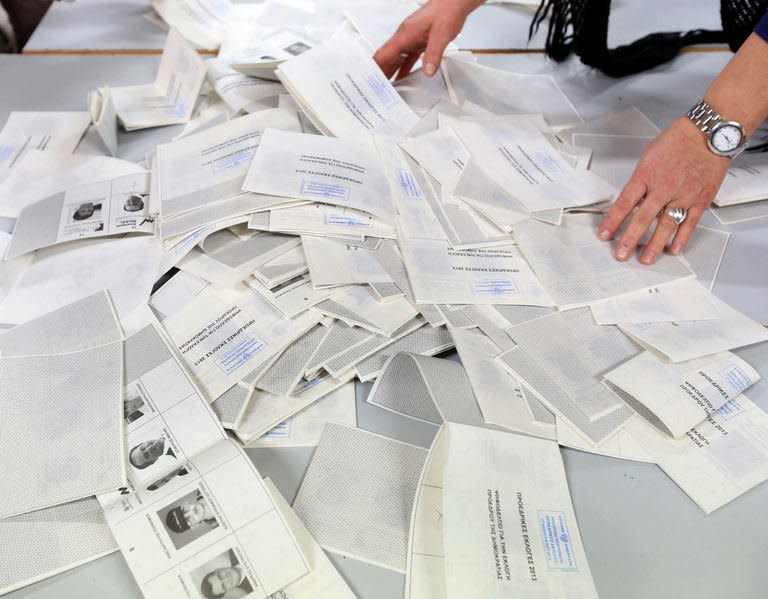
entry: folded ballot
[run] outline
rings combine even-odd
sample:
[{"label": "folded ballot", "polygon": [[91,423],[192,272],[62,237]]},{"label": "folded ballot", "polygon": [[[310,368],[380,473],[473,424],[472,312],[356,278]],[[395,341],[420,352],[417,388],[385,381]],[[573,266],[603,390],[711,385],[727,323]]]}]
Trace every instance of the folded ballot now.
[{"label": "folded ballot", "polygon": [[304,110],[318,129],[324,133],[344,138],[366,137],[373,132],[403,137],[418,121],[418,117],[403,100],[373,60],[370,52],[355,36],[339,35],[281,64],[275,73]]},{"label": "folded ballot", "polygon": [[155,227],[154,218],[150,215],[147,197],[149,189],[149,173],[138,173],[106,181],[82,185],[52,196],[23,208],[14,227],[13,237],[6,253],[6,259],[11,259],[28,252],[68,241],[131,233],[153,234]]},{"label": "folded ballot", "polygon": [[118,117],[127,131],[188,122],[192,115],[196,101],[205,77],[206,67],[204,62],[193,48],[188,44],[177,30],[171,29],[168,35],[155,80],[152,84],[111,88],[111,95]]},{"label": "folded ballot", "polygon": [[351,208],[372,214],[385,222],[390,223],[395,211],[393,200],[389,192],[389,184],[379,163],[375,149],[368,140],[355,141],[272,129],[266,129],[251,162],[243,186],[243,190],[263,194],[311,201]]},{"label": "folded ballot", "polygon": [[264,37],[255,34],[252,44],[238,49],[234,55],[228,55],[228,60],[232,69],[251,77],[266,79],[277,79],[275,71],[282,63],[311,49],[316,44],[306,36],[288,29],[282,29]]},{"label": "folded ballot", "polygon": [[233,10],[233,4],[228,0],[152,0],[152,7],[167,25],[178,30],[186,40],[200,48],[214,50],[218,48],[227,23],[228,18]]}]

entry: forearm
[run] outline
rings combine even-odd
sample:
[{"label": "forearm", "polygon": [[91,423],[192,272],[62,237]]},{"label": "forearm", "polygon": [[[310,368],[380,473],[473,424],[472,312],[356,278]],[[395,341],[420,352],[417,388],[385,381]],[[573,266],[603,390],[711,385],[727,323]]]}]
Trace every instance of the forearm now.
[{"label": "forearm", "polygon": [[724,119],[738,121],[744,126],[747,136],[751,136],[754,131],[768,116],[768,42],[753,32],[744,43],[728,64],[712,83],[705,93],[704,98]]}]

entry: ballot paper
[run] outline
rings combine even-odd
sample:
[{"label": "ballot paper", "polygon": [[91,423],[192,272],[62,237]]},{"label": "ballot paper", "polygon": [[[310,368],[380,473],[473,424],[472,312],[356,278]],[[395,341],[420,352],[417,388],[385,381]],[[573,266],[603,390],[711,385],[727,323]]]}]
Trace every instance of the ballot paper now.
[{"label": "ballot paper", "polygon": [[[110,343],[97,345],[106,339],[97,336],[87,348],[61,353],[40,353],[58,348],[67,351],[72,335],[89,338],[89,322],[75,321],[58,331],[41,330],[45,323],[30,322],[24,325],[35,342],[17,350],[12,343],[5,347],[0,362],[0,386],[2,390],[3,434],[0,438],[0,453],[4,475],[0,484],[0,519],[48,507],[118,488],[126,482],[121,413],[123,378],[123,344],[120,329],[106,294],[93,298],[112,332],[121,335]],[[16,353],[27,350],[27,356]]]},{"label": "ballot paper", "polygon": [[313,286],[318,287],[333,287],[352,284],[391,283],[392,280],[380,264],[367,249],[355,246],[317,237],[303,236],[302,242]]},{"label": "ballot paper", "polygon": [[711,207],[710,209],[720,223],[727,225],[762,219],[768,217],[768,201],[764,200],[724,207]]},{"label": "ballot paper", "polygon": [[248,443],[247,447],[289,447],[316,446],[319,442],[325,425],[330,422],[354,428],[357,426],[355,396],[355,384],[351,382],[345,384],[290,418],[282,422],[255,440]]},{"label": "ballot paper", "polygon": [[275,287],[299,275],[306,273],[308,269],[303,251],[302,246],[298,245],[267,262],[257,267],[253,273],[253,276],[270,289]]},{"label": "ballot paper", "polygon": [[417,303],[464,304],[516,304],[546,306],[551,306],[553,302],[516,246],[511,246],[488,249],[476,249],[456,250],[444,241],[417,239],[401,240],[401,246],[410,281]]},{"label": "ballot paper", "polygon": [[356,599],[356,596],[336,569],[328,557],[297,516],[271,480],[267,478],[265,484],[272,499],[299,545],[310,567],[309,573],[272,596],[271,599]]},{"label": "ballot paper", "polygon": [[90,123],[88,114],[84,112],[21,112],[15,111],[10,113],[0,133],[0,182],[24,155],[31,150],[45,151],[57,154],[70,154],[77,146]]},{"label": "ballot paper", "polygon": [[247,384],[240,382],[224,393],[211,404],[211,408],[219,419],[223,427],[229,430],[234,430],[238,426],[242,419],[250,401],[253,393]]},{"label": "ballot paper", "polygon": [[712,290],[714,286],[730,237],[728,232],[705,227],[699,225],[695,230],[685,249],[684,259],[694,273],[701,284]]},{"label": "ballot paper", "polygon": [[300,33],[289,29],[280,29],[265,36],[255,36],[249,45],[238,49],[232,54],[227,55],[231,68],[253,78],[276,79],[275,70],[284,62],[309,50],[315,45],[315,41]]},{"label": "ballot paper", "polygon": [[219,47],[226,25],[226,20],[233,10],[233,4],[228,0],[152,0],[152,7],[168,26],[176,29],[191,43],[203,49],[215,50]]},{"label": "ballot paper", "polygon": [[144,168],[129,161],[106,157],[76,154],[69,155],[35,150],[31,150],[18,160],[6,179],[0,182],[0,217],[9,217],[16,218],[25,206],[54,194],[84,184],[112,179],[125,175],[145,172]]},{"label": "ballot paper", "polygon": [[512,596],[593,598],[597,596],[569,493],[560,452],[555,442],[490,430],[447,423],[447,451],[443,476],[442,522],[446,597],[450,599],[470,597],[499,598]]},{"label": "ballot paper", "polygon": [[512,195],[529,210],[534,211],[587,205],[612,198],[618,192],[614,187],[590,171],[574,169],[548,140],[534,120],[517,117],[508,117],[483,120],[470,120],[446,119],[461,141],[488,176]]},{"label": "ballot paper", "polygon": [[462,365],[449,360],[398,353],[392,356],[374,385],[367,399],[369,403],[408,417],[439,425],[444,421],[483,426],[483,418],[476,401],[468,378]]},{"label": "ballot paper", "polygon": [[254,278],[249,278],[245,282],[253,291],[269,303],[281,314],[286,318],[293,318],[342,291],[340,288],[330,288],[314,289],[311,278],[306,274],[301,274],[270,289]]},{"label": "ballot paper", "polygon": [[35,253],[31,263],[21,274],[7,296],[0,304],[0,322],[11,323],[22,323],[105,289],[109,291],[116,310],[124,325],[132,312],[146,303],[152,287],[158,276],[158,266],[161,256],[161,244],[152,236],[137,236],[128,238],[86,240],[53,248],[39,250]]},{"label": "ballot paper", "polygon": [[602,216],[591,214],[575,214],[564,217],[562,226],[554,227],[532,219],[518,224],[514,228],[514,236],[523,255],[557,306],[561,309],[577,307],[633,291],[651,288],[670,281],[692,276],[691,272],[677,256],[663,254],[654,265],[644,265],[639,262],[639,251],[626,262],[619,262],[614,258],[612,245],[597,238],[596,232]]},{"label": "ballot paper", "polygon": [[372,132],[403,137],[418,121],[418,117],[393,88],[360,40],[348,35],[339,35],[283,63],[276,71],[277,76],[322,132],[343,138],[365,137]]},{"label": "ballot paper", "polygon": [[28,252],[73,240],[132,233],[154,234],[154,218],[150,216],[146,198],[149,188],[149,173],[138,173],[133,175],[125,175],[116,179],[82,185],[52,196],[23,208],[14,228],[13,238],[6,254],[6,259],[11,259]]},{"label": "ballot paper", "polygon": [[417,489],[410,521],[404,599],[443,599],[447,598],[443,530],[443,475],[447,450],[448,437],[445,426],[441,426],[433,440],[426,458]]},{"label": "ballot paper", "polygon": [[88,498],[18,516],[0,520],[0,563],[4,563],[0,575],[0,595],[4,594],[82,565],[117,550],[117,546],[106,523],[100,506],[94,498]]},{"label": "ballot paper", "polygon": [[206,67],[204,62],[176,29],[171,29],[168,35],[155,79],[152,84],[111,88],[111,95],[118,117],[127,131],[165,125],[186,123],[191,118],[197,98],[205,77]]},{"label": "ballot paper", "polygon": [[642,419],[635,419],[628,423],[626,429],[635,440],[704,512],[708,514],[768,479],[768,444],[765,439],[768,428],[768,415],[745,395],[740,395],[727,403],[680,439],[673,439]]},{"label": "ballot paper", "polygon": [[286,319],[267,302],[243,286],[231,289],[208,287],[183,308],[165,320],[163,325],[174,342],[184,361],[211,401],[258,367],[268,362],[280,350],[319,322],[319,316],[309,311],[292,320]]},{"label": "ballot paper", "polygon": [[[250,161],[266,127],[283,128],[297,130],[299,125],[295,117],[277,108],[235,119],[196,135],[174,142],[158,146],[158,191],[161,201],[161,214],[164,220],[178,216],[184,212],[204,208],[216,202],[241,195],[241,188]],[[164,236],[179,234],[184,231],[168,231],[165,226],[161,230]]]},{"label": "ballot paper", "polygon": [[265,598],[308,573],[310,568],[301,548],[274,502],[253,463],[234,441],[224,440],[190,458],[187,472],[176,485],[169,484],[153,492],[132,489],[99,497],[111,529],[131,570],[145,597],[168,599],[211,596],[210,588],[222,596],[221,592]]},{"label": "ballot paper", "polygon": [[658,286],[617,296],[591,304],[590,308],[596,323],[602,325],[608,324],[712,320],[718,318],[718,304],[711,293],[697,281],[692,279],[682,279]]},{"label": "ballot paper", "polygon": [[389,193],[389,185],[377,159],[374,147],[369,142],[359,142],[271,129],[266,129],[249,169],[242,189],[252,192],[313,201],[351,208],[372,214],[388,224],[391,220],[395,211],[394,203]]},{"label": "ballot paper", "polygon": [[88,98],[88,106],[90,117],[94,127],[107,150],[111,156],[116,156],[118,147],[117,116],[116,110],[112,100],[109,88],[105,86],[89,93]]},{"label": "ballot paper", "polygon": [[232,69],[221,59],[212,59],[207,62],[207,76],[218,95],[235,114],[242,112],[250,113],[276,106],[278,96],[285,93],[285,88],[279,83],[247,76]]},{"label": "ballot paper", "polygon": [[643,352],[603,376],[609,383],[625,392],[624,399],[652,423],[671,436],[679,438],[762,378],[759,373],[744,360],[727,351],[702,358],[674,364],[667,364],[650,352]]},{"label": "ballot paper", "polygon": [[256,389],[235,431],[238,438],[243,444],[248,445],[322,399],[329,396],[351,380],[354,376],[352,372],[348,370],[342,377],[336,378],[326,373],[302,380],[296,388],[292,396],[281,396]]},{"label": "ballot paper", "polygon": [[445,191],[450,193],[454,190],[471,155],[461,141],[450,128],[445,126],[430,132],[417,136],[405,138],[400,142],[400,146],[433,177],[438,181]]},{"label": "ballot paper", "polygon": [[191,301],[204,289],[210,285],[210,282],[180,270],[169,279],[149,297],[149,305],[158,316],[161,322],[169,316],[182,308]]},{"label": "ballot paper", "polygon": [[550,75],[536,75],[513,73],[458,59],[448,56],[442,66],[442,72],[446,78],[451,100],[460,106],[469,103],[478,105],[495,114],[542,114],[551,127],[560,127],[577,123],[582,120],[574,106]]},{"label": "ballot paper", "polygon": [[539,422],[529,406],[533,402],[539,402],[533,397],[528,397],[522,384],[508,373],[499,362],[494,359],[499,352],[498,346],[479,330],[470,330],[452,329],[451,334],[480,408],[485,422],[514,431],[550,439],[556,439],[555,416],[550,413],[548,422]]},{"label": "ballot paper", "polygon": [[579,309],[565,312],[558,312],[512,327],[508,332],[518,346],[497,357],[508,371],[525,385],[546,407],[578,429],[594,443],[598,443],[621,427],[633,413],[621,398],[602,383],[602,375],[640,352],[639,347],[614,326],[599,326],[595,324],[588,309]]},{"label": "ballot paper", "polygon": [[768,183],[768,167],[763,154],[750,156],[746,154],[740,161],[730,167],[716,195],[713,203],[719,207],[732,206],[766,199],[768,195],[765,190]]},{"label": "ballot paper", "polygon": [[321,438],[294,502],[294,510],[320,545],[329,551],[401,572],[405,569],[409,522],[413,501],[427,452],[421,448],[361,430],[328,423]]},{"label": "ballot paper", "polygon": [[348,324],[359,326],[377,334],[389,337],[395,335],[396,331],[411,321],[419,314],[409,301],[402,297],[387,301],[379,301],[374,293],[364,286],[355,285],[338,292],[328,299],[314,306],[314,309],[322,314],[343,320]]},{"label": "ballot paper", "polygon": [[257,376],[249,380],[259,389],[281,396],[290,396],[299,388],[302,382],[307,363],[318,347],[329,329],[321,324],[317,324],[308,331],[285,348],[279,356],[265,369]]},{"label": "ballot paper", "polygon": [[365,236],[394,239],[396,236],[394,228],[390,225],[381,221],[362,211],[330,205],[313,203],[293,207],[272,209],[269,214],[269,230],[276,232],[325,236],[334,235],[353,236]]},{"label": "ballot paper", "polygon": [[622,323],[618,325],[624,332],[645,346],[650,347],[663,354],[672,362],[681,362],[768,340],[768,330],[760,324],[731,307],[720,299],[713,296],[712,300],[717,312],[717,320],[646,323]]}]

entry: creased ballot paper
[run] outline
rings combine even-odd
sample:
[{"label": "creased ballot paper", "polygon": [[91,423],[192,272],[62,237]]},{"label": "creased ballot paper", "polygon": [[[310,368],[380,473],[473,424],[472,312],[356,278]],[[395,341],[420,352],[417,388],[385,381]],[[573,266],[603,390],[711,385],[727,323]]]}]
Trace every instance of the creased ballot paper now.
[{"label": "creased ballot paper", "polygon": [[768,329],[730,306],[718,298],[712,297],[718,316],[717,320],[646,323],[622,323],[618,325],[624,332],[639,342],[654,349],[668,357],[671,362],[681,362],[736,348],[753,344],[768,340]]},{"label": "creased ballot paper", "polygon": [[685,362],[674,364],[665,363],[650,352],[644,352],[604,375],[607,381],[626,393],[622,397],[650,422],[674,437],[680,437],[762,378],[757,371],[742,359],[728,351]]},{"label": "creased ballot paper", "polygon": [[313,286],[318,287],[332,287],[353,284],[384,283],[392,283],[391,278],[365,248],[355,246],[317,237],[303,236],[302,242]]},{"label": "creased ballot paper", "polygon": [[[275,108],[235,119],[193,136],[158,146],[158,191],[161,201],[161,215],[165,219],[177,216],[184,212],[199,209],[216,202],[243,194],[241,188],[250,161],[266,127],[282,128],[298,130],[299,124],[296,118],[289,113]],[[164,236],[184,232],[175,230],[171,232],[164,232]]]},{"label": "creased ballot paper", "polygon": [[689,321],[709,320],[718,319],[717,299],[697,280],[687,278],[662,285],[613,297],[591,304],[590,308],[596,323],[602,324]]},{"label": "creased ballot paper", "polygon": [[246,454],[233,441],[223,440],[212,447],[190,458],[185,475],[153,492],[132,489],[99,497],[109,525],[128,564],[145,597],[149,599],[179,599],[217,597],[255,597],[263,599],[308,573],[309,567],[300,547],[270,495],[263,480]]},{"label": "creased ballot paper", "polygon": [[569,422],[595,443],[599,443],[622,426],[633,413],[622,399],[602,383],[602,375],[640,352],[639,347],[614,326],[595,326],[588,308],[554,313],[513,327],[507,332],[518,345],[496,358],[549,409]]},{"label": "creased ballot paper", "polygon": [[0,519],[0,563],[4,564],[0,572],[0,595],[69,570],[117,550],[117,546],[107,525],[101,507],[94,498],[88,498],[10,518]]},{"label": "creased ballot paper", "polygon": [[266,36],[255,35],[248,46],[236,49],[233,54],[228,54],[226,58],[231,68],[252,78],[273,79],[277,78],[275,71],[282,63],[311,49],[316,44],[306,36],[289,29],[279,29]]},{"label": "creased ballot paper", "polygon": [[88,99],[88,107],[91,120],[95,129],[111,156],[116,156],[118,147],[117,116],[108,86],[89,92]]},{"label": "creased ballot paper", "polygon": [[443,544],[445,557],[446,599],[457,599],[475,596],[492,599],[514,596],[596,598],[597,594],[582,543],[571,501],[559,449],[555,442],[502,432],[454,424],[446,424],[448,446],[443,477]]},{"label": "creased ballot paper", "polygon": [[204,62],[197,53],[183,38],[177,30],[171,29],[168,35],[155,80],[152,84],[111,88],[111,95],[118,117],[127,131],[165,125],[186,123],[191,118],[196,101],[205,77],[206,67]]},{"label": "creased ballot paper", "polygon": [[715,198],[714,204],[719,207],[738,205],[766,199],[766,184],[768,184],[768,167],[763,154],[752,155],[746,154],[735,164],[729,169]]},{"label": "creased ballot paper", "polygon": [[251,162],[243,187],[245,191],[306,200],[356,209],[372,214],[388,224],[393,217],[395,209],[388,182],[378,161],[374,145],[364,140],[357,142],[267,128]]},{"label": "creased ballot paper", "polygon": [[70,154],[78,145],[89,124],[89,114],[84,112],[11,112],[0,133],[0,180],[4,179],[8,172],[21,158],[25,153],[31,150],[47,151],[58,154]]},{"label": "creased ballot paper", "polygon": [[279,94],[285,94],[285,88],[279,83],[248,76],[233,70],[226,65],[226,61],[219,59],[212,59],[207,62],[208,69],[207,76],[219,96],[234,113],[245,112],[250,113],[276,106]]},{"label": "creased ballot paper", "polygon": [[386,78],[361,41],[350,35],[339,35],[281,64],[275,73],[317,127],[324,133],[345,138],[364,137],[373,132],[396,136],[403,136],[416,125],[419,119]]},{"label": "creased ballot paper", "polygon": [[225,29],[227,20],[233,9],[232,3],[228,0],[152,0],[152,7],[167,25],[176,29],[189,41],[204,49],[214,50],[218,48]]},{"label": "creased ballot paper", "polygon": [[[300,206],[272,209],[269,214],[269,230],[277,232],[326,236],[365,236],[394,239],[396,235],[393,227],[374,218],[369,214],[356,210],[325,204],[313,203]],[[260,215],[252,215],[253,220]]]},{"label": "creased ballot paper", "polygon": [[238,381],[266,362],[285,346],[320,321],[320,315],[307,310],[297,318],[287,320],[265,300],[242,285],[234,289],[206,288],[182,309],[167,318],[163,324],[185,362],[211,402]]},{"label": "creased ballot paper", "polygon": [[530,210],[535,211],[586,205],[609,199],[617,192],[614,187],[590,171],[573,169],[531,119],[508,117],[506,119],[472,120],[445,119],[457,134],[463,144],[489,176]]},{"label": "creased ballot paper", "polygon": [[446,241],[419,239],[403,239],[401,246],[411,286],[418,303],[458,304],[511,304],[545,306],[552,306],[552,301],[517,248],[512,246],[494,248],[455,250]]},{"label": "creased ballot paper", "polygon": [[635,440],[705,513],[710,513],[768,479],[768,441],[765,434],[768,429],[768,414],[742,394],[725,404],[702,423],[689,431],[681,439],[672,439],[641,418],[636,418],[627,423],[626,430]]},{"label": "creased ballot paper", "polygon": [[409,521],[414,497],[427,452],[422,448],[360,430],[328,423],[308,468],[294,503],[294,510],[320,545],[327,550],[400,572],[405,570]]},{"label": "creased ballot paper", "polygon": [[309,564],[310,572],[306,575],[272,596],[271,599],[356,599],[356,595],[352,591],[322,549],[299,519],[271,480],[267,478],[265,483],[272,499],[301,548]]},{"label": "creased ballot paper", "polygon": [[[4,473],[0,483],[0,517],[7,517],[60,504],[118,488],[125,483],[125,471],[121,411],[123,379],[123,352],[122,333],[106,293],[82,301],[81,309],[92,308],[109,332],[106,338],[88,322],[74,318],[56,327],[43,317],[43,322],[32,321],[21,325],[29,334],[29,340],[21,337],[22,347],[11,342],[3,346],[0,362],[0,411],[3,415],[0,439],[0,466]],[[87,347],[80,349],[73,346],[72,337],[92,340]],[[76,314],[78,306],[64,308],[62,316]],[[12,339],[17,336],[11,328]]]},{"label": "creased ballot paper", "polygon": [[78,186],[25,207],[21,212],[14,228],[13,237],[5,259],[11,259],[28,252],[67,241],[129,233],[153,234],[154,230],[154,219],[149,213],[147,194],[149,190],[149,173],[140,173],[133,175],[126,175],[116,179]]},{"label": "creased ballot paper", "polygon": [[531,219],[517,224],[514,228],[514,236],[522,253],[558,307],[562,309],[576,307],[625,293],[656,286],[669,281],[694,276],[678,257],[665,254],[653,265],[642,265],[639,260],[639,253],[625,262],[615,260],[611,244],[597,239],[596,232],[602,216],[591,214],[568,214],[563,219],[562,226],[553,226]]}]

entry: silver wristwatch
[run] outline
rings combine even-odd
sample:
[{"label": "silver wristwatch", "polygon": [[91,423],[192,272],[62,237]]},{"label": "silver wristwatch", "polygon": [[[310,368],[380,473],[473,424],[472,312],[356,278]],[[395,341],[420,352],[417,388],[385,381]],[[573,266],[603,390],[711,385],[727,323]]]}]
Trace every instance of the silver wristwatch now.
[{"label": "silver wristwatch", "polygon": [[709,149],[718,156],[734,158],[746,147],[747,141],[744,128],[738,121],[725,121],[703,98],[687,112],[687,117],[705,134]]}]

